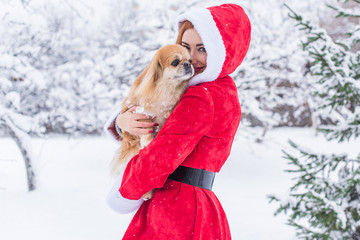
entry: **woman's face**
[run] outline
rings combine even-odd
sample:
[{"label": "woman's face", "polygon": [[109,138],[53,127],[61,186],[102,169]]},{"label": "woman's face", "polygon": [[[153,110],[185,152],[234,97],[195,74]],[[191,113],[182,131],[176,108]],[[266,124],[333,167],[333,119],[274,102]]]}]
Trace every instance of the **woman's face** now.
[{"label": "woman's face", "polygon": [[195,29],[189,29],[184,32],[182,39],[181,45],[186,48],[187,48],[190,53],[192,60],[192,64],[194,68],[195,72],[195,74],[198,74],[204,71],[206,67],[207,61],[207,54],[201,39],[199,35]]}]

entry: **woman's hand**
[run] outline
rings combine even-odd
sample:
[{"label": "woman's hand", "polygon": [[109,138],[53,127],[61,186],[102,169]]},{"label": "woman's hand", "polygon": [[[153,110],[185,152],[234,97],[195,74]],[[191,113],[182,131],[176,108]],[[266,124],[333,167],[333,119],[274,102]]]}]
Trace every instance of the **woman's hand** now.
[{"label": "woman's hand", "polygon": [[144,114],[132,113],[136,110],[136,106],[133,106],[124,113],[119,115],[116,119],[116,122],[119,127],[122,131],[125,131],[133,135],[135,135],[140,136],[138,135],[153,133],[153,127],[157,126],[159,124],[152,122],[151,117],[149,117]]}]

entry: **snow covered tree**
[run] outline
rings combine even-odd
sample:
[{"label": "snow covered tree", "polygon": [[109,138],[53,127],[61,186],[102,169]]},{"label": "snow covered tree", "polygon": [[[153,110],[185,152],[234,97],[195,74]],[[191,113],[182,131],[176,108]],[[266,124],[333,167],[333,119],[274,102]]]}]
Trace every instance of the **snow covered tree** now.
[{"label": "snow covered tree", "polygon": [[36,187],[34,158],[32,152],[30,138],[35,135],[37,136],[41,135],[44,129],[38,125],[36,121],[29,116],[27,116],[27,108],[33,104],[26,104],[35,98],[34,93],[40,93],[44,90],[41,81],[41,74],[30,66],[26,61],[22,61],[18,58],[10,55],[3,54],[1,55],[0,68],[1,69],[0,76],[0,128],[15,141],[22,155],[27,176],[28,191],[34,190]]},{"label": "snow covered tree", "polygon": [[[296,228],[296,235],[302,239],[342,240],[353,239],[360,239],[360,152],[356,157],[351,157],[346,154],[320,154],[310,150],[306,150],[291,141],[294,152],[283,152],[292,169],[286,171],[294,175],[295,184],[291,187],[289,199],[283,200],[276,196],[270,196],[270,201],[277,201],[280,205],[275,214],[284,213],[288,215],[288,224]],[[319,130],[325,133],[328,140],[335,140],[342,142],[357,138],[360,134],[360,53],[359,49],[360,35],[359,21],[360,17],[360,0],[340,2],[333,2],[327,6],[335,11],[337,18],[346,18],[343,26],[344,36],[335,40],[323,29],[300,16],[289,7],[290,17],[297,21],[297,26],[306,33],[306,38],[302,43],[303,49],[308,53],[312,60],[311,65],[311,72],[316,82],[316,90],[314,94],[322,99],[322,103],[318,109],[324,117],[326,112],[331,114],[333,125],[318,124]]]},{"label": "snow covered tree", "polygon": [[35,50],[29,46],[34,40],[38,26],[27,24],[28,16],[25,10],[26,2],[18,2],[11,6],[0,4],[1,10],[3,11],[1,16],[0,33],[1,37],[0,43],[0,130],[14,140],[18,147],[22,155],[27,176],[27,186],[29,191],[36,189],[36,174],[35,160],[32,154],[31,141],[31,136],[38,136],[42,134],[44,129],[38,123],[36,116],[36,111],[39,111],[39,104],[46,99],[45,81],[41,72],[32,65],[30,57]]},{"label": "snow covered tree", "polygon": [[[258,126],[264,129],[262,136],[256,136],[257,140],[262,141],[267,130],[272,128],[285,126],[294,127],[298,127],[311,126],[313,121],[314,106],[311,91],[312,86],[308,71],[308,57],[298,46],[297,39],[302,35],[298,32],[292,30],[293,22],[288,17],[283,8],[283,2],[275,0],[266,1],[266,9],[271,9],[270,14],[263,13],[259,14],[259,9],[263,9],[265,2],[259,1],[252,1],[246,2],[246,10],[249,14],[250,20],[252,24],[252,38],[250,48],[246,58],[234,74],[234,78],[239,90],[239,96],[242,107],[242,121],[241,126]],[[322,17],[322,12],[318,12],[317,4],[311,4],[315,1],[302,1],[300,5],[301,11],[312,15],[316,13]],[[243,131],[239,131],[243,135]]]}]

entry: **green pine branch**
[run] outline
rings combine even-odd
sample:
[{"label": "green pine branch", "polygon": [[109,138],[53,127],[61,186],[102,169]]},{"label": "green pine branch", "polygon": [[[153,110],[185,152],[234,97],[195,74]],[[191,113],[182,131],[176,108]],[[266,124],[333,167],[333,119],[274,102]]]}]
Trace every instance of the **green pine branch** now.
[{"label": "green pine branch", "polygon": [[348,141],[352,138],[356,138],[360,136],[360,118],[357,119],[352,121],[348,124],[348,125],[341,129],[333,128],[330,127],[326,128],[319,128],[318,130],[326,135],[328,140],[338,139],[338,142]]},{"label": "green pine branch", "polygon": [[360,18],[360,14],[355,14],[351,12],[346,10],[347,9],[342,9],[332,6],[334,5],[327,4],[325,5],[332,9],[336,11],[337,12],[337,16],[336,16],[337,18],[342,17],[351,17]]},{"label": "green pine branch", "polygon": [[[351,47],[342,42],[335,42],[329,37],[325,31],[312,26],[310,21],[305,20],[288,6],[284,5],[290,10],[289,17],[294,19],[297,23],[296,24],[300,29],[305,31],[308,35],[306,40],[302,42],[303,50],[307,51],[312,58],[311,69],[313,75],[318,77],[318,83],[322,84],[323,88],[313,94],[324,99],[324,103],[320,108],[326,108],[330,107],[329,112],[336,110],[343,118],[342,122],[337,124],[354,126],[354,121],[348,121],[347,111],[354,113],[360,105],[360,90],[358,81],[360,80],[360,53],[356,55],[350,52]],[[355,127],[349,129],[325,131],[330,134],[329,139],[339,138],[339,142],[350,139],[351,135],[355,137],[360,136],[359,128]],[[360,38],[354,38],[352,42],[360,42]]]},{"label": "green pine branch", "polygon": [[[278,202],[280,205],[274,214],[277,215],[283,213],[289,216],[289,225],[293,226],[297,228],[296,235],[302,239],[334,239],[330,236],[335,232],[340,232],[345,239],[349,239],[355,231],[357,224],[360,225],[360,205],[353,206],[350,202],[358,201],[359,197],[358,187],[360,183],[360,156],[356,159],[351,160],[345,155],[328,155],[312,153],[299,147],[295,142],[289,140],[289,143],[298,155],[294,155],[284,151],[284,158],[288,159],[292,169],[286,171],[298,175],[293,179],[297,181],[290,189],[291,193],[287,201],[283,201],[278,197],[269,195],[270,202]],[[307,225],[299,224],[306,219]],[[336,176],[339,181],[332,181]],[[347,206],[341,210],[340,206]]]},{"label": "green pine branch", "polygon": [[[330,240],[349,239],[356,234],[360,234],[360,155],[355,159],[349,159],[346,154],[339,155],[333,154],[320,154],[311,152],[300,147],[293,142],[288,141],[294,152],[283,151],[284,158],[288,160],[289,169],[284,170],[294,176],[288,199],[284,201],[275,196],[268,196],[270,202],[277,202],[279,205],[274,215],[285,213],[288,217],[288,224],[296,228],[296,235],[302,239],[325,239]],[[347,34],[349,38],[344,41],[335,42],[323,29],[313,26],[310,21],[304,19],[285,4],[289,11],[289,17],[296,21],[296,26],[308,35],[302,43],[303,50],[307,52],[313,60],[311,64],[311,73],[317,78],[318,91],[313,93],[324,100],[323,105],[318,107],[334,112],[338,117],[336,125],[320,128],[327,136],[328,140],[337,139],[341,142],[352,137],[357,138],[360,134],[360,53],[354,53],[350,51],[354,43],[360,42],[359,27]],[[330,7],[338,12],[338,17],[347,17],[357,15],[339,8]]]}]

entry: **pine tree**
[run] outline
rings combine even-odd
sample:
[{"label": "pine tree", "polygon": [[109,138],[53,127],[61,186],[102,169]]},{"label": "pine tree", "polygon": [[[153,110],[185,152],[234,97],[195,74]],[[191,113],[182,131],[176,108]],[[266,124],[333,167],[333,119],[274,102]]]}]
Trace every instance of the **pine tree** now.
[{"label": "pine tree", "polygon": [[[285,170],[294,176],[295,183],[290,189],[290,196],[286,201],[274,196],[269,196],[270,202],[274,201],[280,204],[275,214],[284,213],[288,215],[288,224],[295,227],[297,236],[302,239],[321,239],[332,240],[360,239],[360,152],[355,159],[351,159],[347,154],[340,155],[334,154],[318,154],[302,148],[290,140],[290,145],[294,148],[294,153],[283,151],[291,169]],[[345,38],[334,41],[325,30],[304,19],[289,7],[289,16],[297,22],[297,26],[306,33],[306,39],[302,43],[303,50],[307,52],[312,59],[311,72],[316,82],[316,90],[314,94],[322,99],[322,104],[317,111],[326,111],[337,117],[333,125],[327,125],[319,126],[319,130],[323,132],[329,141],[334,140],[342,142],[357,138],[360,134],[360,51],[356,50],[360,41],[360,29],[359,25],[360,11],[356,12],[360,6],[360,0],[352,0],[353,8],[344,8],[342,3],[327,5],[337,13],[336,17],[350,19],[355,22],[349,29],[345,29]]]}]

